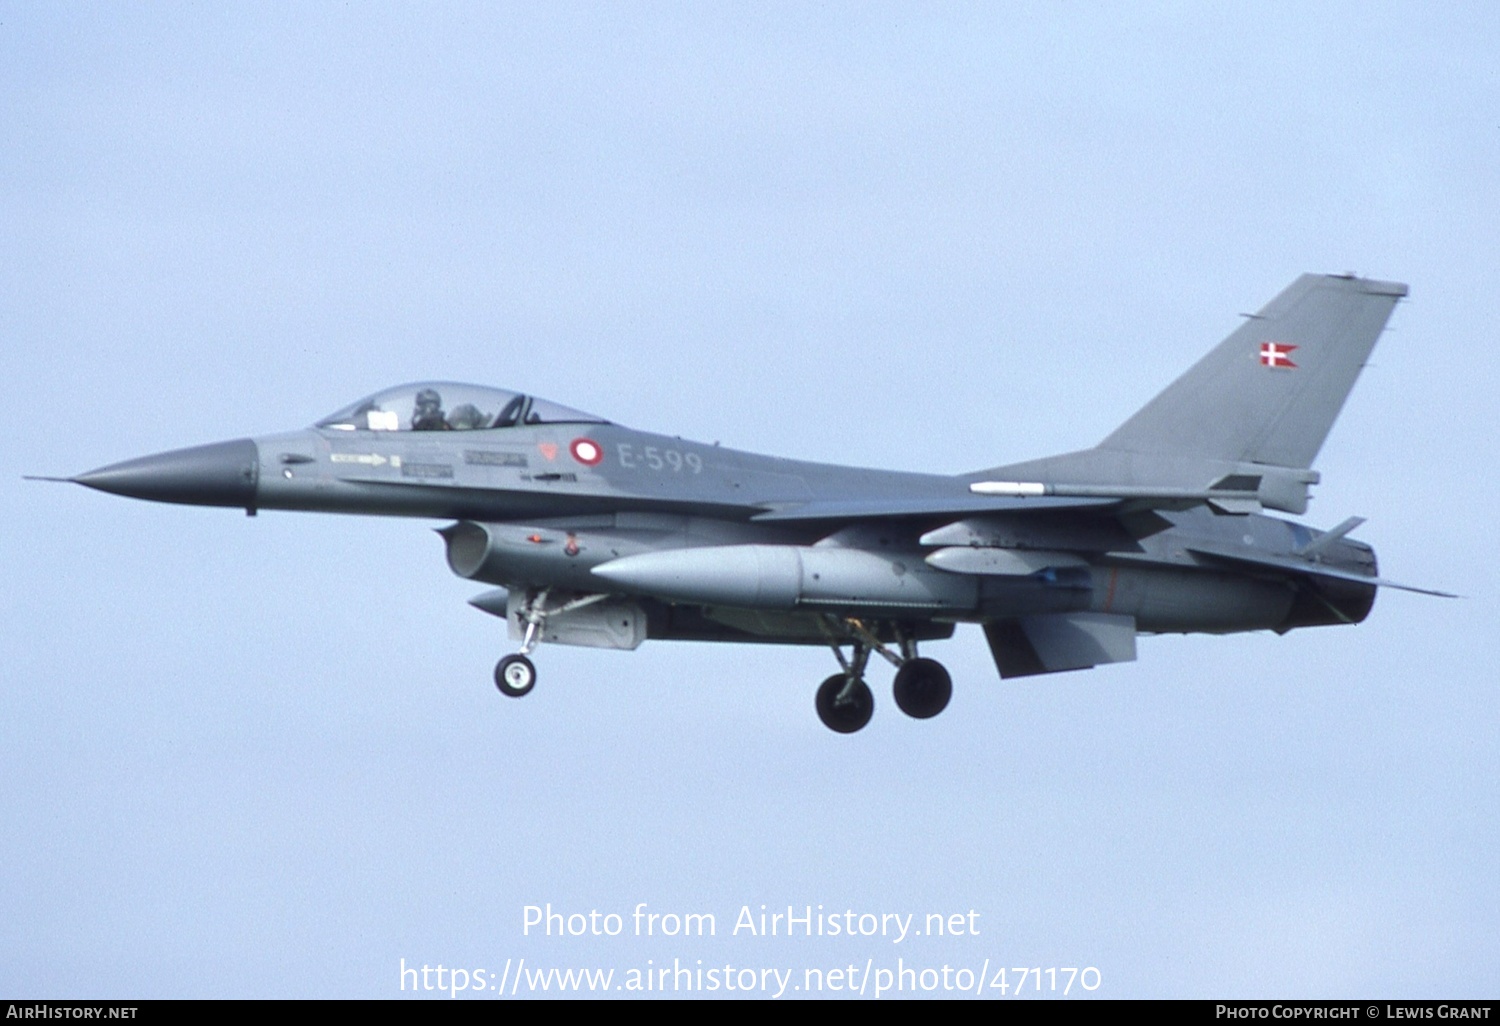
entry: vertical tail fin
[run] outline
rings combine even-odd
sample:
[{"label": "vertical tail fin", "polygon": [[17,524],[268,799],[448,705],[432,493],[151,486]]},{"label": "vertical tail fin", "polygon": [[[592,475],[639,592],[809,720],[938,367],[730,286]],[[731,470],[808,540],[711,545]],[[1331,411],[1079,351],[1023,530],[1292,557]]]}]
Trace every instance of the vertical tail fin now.
[{"label": "vertical tail fin", "polygon": [[1311,466],[1395,305],[1408,291],[1404,284],[1340,276],[1303,275],[1099,444],[1098,449],[1306,469]]}]

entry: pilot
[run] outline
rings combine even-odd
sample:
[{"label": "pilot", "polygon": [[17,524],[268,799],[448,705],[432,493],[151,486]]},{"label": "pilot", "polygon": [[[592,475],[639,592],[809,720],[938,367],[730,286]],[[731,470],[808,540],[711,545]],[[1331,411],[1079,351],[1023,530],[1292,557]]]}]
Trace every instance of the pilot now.
[{"label": "pilot", "polygon": [[435,431],[448,430],[449,426],[444,417],[439,392],[430,388],[424,388],[417,393],[415,399],[415,409],[412,416],[411,429],[415,431]]}]

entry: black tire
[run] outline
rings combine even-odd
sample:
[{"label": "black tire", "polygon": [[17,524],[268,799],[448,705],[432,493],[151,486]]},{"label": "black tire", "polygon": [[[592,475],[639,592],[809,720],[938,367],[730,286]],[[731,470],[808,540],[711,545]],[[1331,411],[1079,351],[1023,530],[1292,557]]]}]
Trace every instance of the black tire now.
[{"label": "black tire", "polygon": [[494,673],[495,684],[501,693],[509,697],[518,698],[527,695],[535,686],[537,673],[533,663],[525,656],[513,654],[505,657],[497,663]]},{"label": "black tire", "polygon": [[915,658],[903,664],[896,674],[893,688],[895,703],[907,715],[921,720],[936,716],[946,708],[952,696],[952,683],[950,675],[942,665],[935,660],[924,658]]},{"label": "black tire", "polygon": [[854,733],[867,725],[873,715],[874,705],[873,695],[863,680],[857,680],[851,695],[841,704],[836,701],[846,682],[845,674],[840,673],[828,678],[818,689],[815,704],[819,718],[830,730],[845,734]]}]

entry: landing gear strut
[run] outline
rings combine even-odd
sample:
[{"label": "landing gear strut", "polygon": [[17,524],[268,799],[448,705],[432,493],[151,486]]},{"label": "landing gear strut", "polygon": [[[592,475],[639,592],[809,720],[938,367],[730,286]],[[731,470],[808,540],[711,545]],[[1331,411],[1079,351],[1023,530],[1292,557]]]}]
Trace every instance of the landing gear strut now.
[{"label": "landing gear strut", "polygon": [[532,691],[536,684],[537,674],[536,668],[528,656],[541,642],[547,618],[593,604],[608,597],[602,594],[587,595],[575,598],[552,609],[547,608],[549,589],[543,589],[538,592],[528,594],[528,599],[515,614],[524,625],[522,646],[519,653],[505,656],[497,664],[494,671],[494,681],[501,693],[509,697],[523,697]]},{"label": "landing gear strut", "polygon": [[856,643],[853,660],[847,660],[838,646],[832,646],[844,672],[828,677],[818,689],[815,704],[818,714],[824,725],[839,733],[853,733],[863,728],[871,719],[874,709],[873,695],[863,679],[863,673],[869,657],[869,649]]},{"label": "landing gear strut", "polygon": [[[853,618],[838,619],[826,615],[820,622],[843,672],[827,678],[818,689],[815,705],[821,722],[838,733],[852,733],[864,727],[873,716],[874,700],[863,677],[871,652],[878,654],[898,668],[893,687],[896,704],[906,714],[917,719],[928,719],[943,711],[953,695],[951,677],[939,662],[917,656],[916,643],[898,623],[891,626],[899,642],[900,654],[894,653],[864,621]],[[842,644],[853,644],[853,658],[846,658],[842,650]]]}]

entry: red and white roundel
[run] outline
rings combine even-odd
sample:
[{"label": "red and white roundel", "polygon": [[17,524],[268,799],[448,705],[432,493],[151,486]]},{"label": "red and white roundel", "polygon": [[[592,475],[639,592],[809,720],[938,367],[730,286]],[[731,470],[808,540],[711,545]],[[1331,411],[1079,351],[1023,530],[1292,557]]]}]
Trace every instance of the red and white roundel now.
[{"label": "red and white roundel", "polygon": [[570,453],[576,461],[588,466],[595,466],[601,462],[604,454],[601,446],[591,438],[581,437],[572,441],[570,445]]}]

